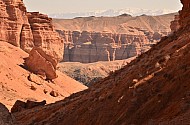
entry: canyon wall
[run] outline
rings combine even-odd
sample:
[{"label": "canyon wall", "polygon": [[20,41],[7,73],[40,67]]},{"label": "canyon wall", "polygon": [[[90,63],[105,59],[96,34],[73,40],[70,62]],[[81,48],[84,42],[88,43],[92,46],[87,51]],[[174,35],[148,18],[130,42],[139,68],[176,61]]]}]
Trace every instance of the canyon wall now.
[{"label": "canyon wall", "polygon": [[181,0],[181,2],[183,5],[183,7],[181,11],[179,11],[180,15],[180,19],[179,22],[181,27],[186,28],[184,27],[189,28],[187,26],[190,24],[189,19],[190,21],[189,17],[190,15],[189,10],[190,12],[190,1],[188,0]]},{"label": "canyon wall", "polygon": [[54,30],[53,26],[52,25],[52,19],[47,16],[48,15],[39,14],[38,12],[34,13],[31,13],[27,12],[25,5],[24,5],[22,0],[0,0],[0,41],[11,43],[11,44],[16,46],[19,47],[27,52],[28,52],[35,46],[39,47],[40,46],[48,53],[52,55],[58,59],[58,60],[62,60],[63,54],[63,41],[57,34]]},{"label": "canyon wall", "polygon": [[152,33],[145,30],[140,30],[139,28],[135,28],[131,27],[129,32],[125,34],[113,33],[103,33],[97,32],[81,31],[83,32],[77,31],[72,31],[74,32],[68,31],[56,30],[61,36],[64,40],[65,41],[64,56],[64,62],[75,62],[90,63],[100,61],[110,61],[126,59],[132,57],[137,56],[145,52],[150,49],[152,45],[157,43],[160,39],[163,36],[169,34],[166,32],[156,32]]},{"label": "canyon wall", "polygon": [[64,54],[64,62],[73,62],[90,63],[100,61],[110,61],[126,59],[132,57],[137,56],[145,52],[150,49],[152,45],[158,42],[162,36],[167,36],[171,32],[170,27],[170,22],[173,21],[174,17],[177,13],[172,13],[174,14],[170,14],[159,16],[150,16],[144,15],[136,17],[131,17],[133,16],[128,15],[113,17],[83,17],[71,19],[53,19],[53,23],[56,30],[64,40],[65,47]]}]

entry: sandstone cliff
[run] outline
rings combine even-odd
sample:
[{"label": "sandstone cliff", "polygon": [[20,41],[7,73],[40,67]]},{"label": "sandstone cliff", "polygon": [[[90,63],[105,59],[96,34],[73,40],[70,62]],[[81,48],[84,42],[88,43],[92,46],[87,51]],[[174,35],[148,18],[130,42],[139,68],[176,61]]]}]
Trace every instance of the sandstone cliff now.
[{"label": "sandstone cliff", "polygon": [[44,50],[56,57],[57,57],[58,60],[62,60],[63,56],[63,42],[61,39],[54,30],[52,25],[51,18],[49,18],[45,15],[37,13],[29,13],[27,12],[22,0],[0,0],[0,41],[8,42],[18,47],[19,47],[25,51],[28,52],[32,49],[33,46],[37,46],[37,47],[41,46]]},{"label": "sandstone cliff", "polygon": [[[64,57],[64,62],[73,62],[90,63],[100,61],[110,61],[126,59],[132,57],[139,55],[144,52],[145,52],[150,49],[152,45],[156,43],[157,40],[154,39],[153,40],[151,36],[149,40],[142,31],[137,31],[139,30],[131,28],[133,29],[130,30],[132,31],[127,34],[121,34],[103,33],[89,32],[85,31],[81,32],[78,31],[68,32],[57,30],[65,40]],[[160,39],[160,35],[159,34],[156,39]],[[153,37],[156,34],[152,34]]]},{"label": "sandstone cliff", "polygon": [[133,17],[128,15],[127,16],[109,17],[94,17],[78,18],[66,20],[60,19],[53,19],[53,22],[57,31],[61,36],[64,40],[65,44],[64,57],[64,62],[77,62],[88,63],[100,61],[111,61],[125,59],[135,56],[137,56],[145,52],[150,49],[152,45],[157,43],[161,37],[170,34],[170,23],[173,19],[174,14],[167,14],[169,15],[155,16],[147,16],[145,15],[137,17]]},{"label": "sandstone cliff", "polygon": [[36,108],[35,110],[29,110],[15,114],[14,115],[19,123],[28,124],[33,124],[64,125],[62,124],[71,125],[103,125],[107,124],[114,125],[133,125],[131,124],[140,125],[171,125],[175,124],[180,125],[190,124],[189,114],[190,116],[190,108],[189,104],[190,96],[190,86],[189,82],[190,74],[190,40],[189,36],[190,32],[189,30],[190,14],[190,0],[181,0],[184,6],[180,14],[180,29],[169,36],[163,38],[158,44],[153,46],[149,51],[143,54],[122,69],[114,73],[85,91],[73,95],[60,102],[40,108]]},{"label": "sandstone cliff", "polygon": [[27,13],[28,19],[31,26],[33,36],[34,40],[34,45],[37,47],[41,47],[44,51],[50,55],[51,55],[59,60],[59,61],[63,59],[63,53],[64,49],[63,40],[59,36],[54,30],[53,24],[52,23],[52,19],[47,16],[48,15],[41,14],[37,12],[33,12],[31,13]]}]

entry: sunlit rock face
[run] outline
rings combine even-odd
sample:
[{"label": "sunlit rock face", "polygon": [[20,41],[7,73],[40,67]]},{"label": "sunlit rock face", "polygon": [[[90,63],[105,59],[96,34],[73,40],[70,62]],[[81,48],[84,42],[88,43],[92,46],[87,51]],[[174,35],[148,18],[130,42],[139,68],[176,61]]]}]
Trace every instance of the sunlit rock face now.
[{"label": "sunlit rock face", "polygon": [[174,15],[177,15],[177,13],[173,14],[162,15],[158,16],[150,16],[144,15],[133,17],[128,15],[112,17],[85,17],[70,19],[53,19],[53,23],[56,30],[64,40],[65,47],[64,54],[64,62],[77,62],[88,63],[100,61],[109,61],[120,60],[129,58],[133,56],[137,56],[145,52],[151,48],[153,44],[158,43],[163,36],[167,36],[171,32],[170,27],[170,22],[174,20]]},{"label": "sunlit rock face", "polygon": [[151,34],[151,33],[147,34],[147,36],[145,35],[143,31],[138,31],[137,29],[133,29],[133,33],[127,34],[108,33],[94,32],[85,31],[81,32],[77,31],[69,32],[71,31],[65,31],[57,30],[57,32],[61,35],[64,40],[65,44],[64,53],[64,62],[73,62],[90,63],[100,61],[110,61],[126,59],[132,57],[137,56],[145,52],[150,49],[152,45],[158,42],[163,34],[161,33],[156,32]]},{"label": "sunlit rock face", "polygon": [[47,52],[54,56],[59,60],[62,60],[63,54],[63,49],[64,49],[62,40],[57,34],[54,30],[52,25],[51,18],[50,18],[46,15],[41,14],[37,12],[35,13],[30,13],[26,11],[26,8],[22,0],[0,0],[0,41],[8,42],[28,52],[35,46],[39,47],[40,46]]}]

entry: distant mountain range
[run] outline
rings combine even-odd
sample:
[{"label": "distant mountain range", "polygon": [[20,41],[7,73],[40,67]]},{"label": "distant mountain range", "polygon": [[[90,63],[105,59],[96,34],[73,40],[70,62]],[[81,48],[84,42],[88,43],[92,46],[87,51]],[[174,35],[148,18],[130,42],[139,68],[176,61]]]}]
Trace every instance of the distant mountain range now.
[{"label": "distant mountain range", "polygon": [[75,12],[65,13],[61,13],[49,14],[50,17],[54,18],[58,18],[71,19],[77,17],[85,17],[94,16],[98,17],[105,16],[111,17],[120,15],[125,14],[129,14],[133,16],[137,16],[145,14],[146,15],[150,15],[154,16],[157,15],[161,15],[175,12],[177,11],[164,9],[162,10],[151,10],[147,9],[133,8],[127,8],[129,9],[124,9],[112,10],[114,9],[104,10],[95,11],[85,12]]}]

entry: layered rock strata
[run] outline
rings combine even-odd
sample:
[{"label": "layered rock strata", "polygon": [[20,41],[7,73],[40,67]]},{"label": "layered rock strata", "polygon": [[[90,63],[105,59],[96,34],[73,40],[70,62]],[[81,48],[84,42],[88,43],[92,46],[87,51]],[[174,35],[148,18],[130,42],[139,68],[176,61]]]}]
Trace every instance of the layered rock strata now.
[{"label": "layered rock strata", "polygon": [[54,56],[59,60],[61,60],[63,56],[63,42],[61,39],[54,30],[52,24],[51,18],[50,17],[49,19],[47,15],[39,14],[38,12],[34,13],[31,13],[27,12],[22,0],[0,0],[0,41],[8,42],[28,52],[35,46],[39,47],[40,46],[46,51]]},{"label": "layered rock strata", "polygon": [[64,55],[64,61],[67,62],[73,62],[90,63],[100,61],[110,61],[126,59],[132,57],[137,56],[145,52],[150,49],[153,44],[156,44],[163,34],[157,32],[150,34],[152,33],[147,33],[144,31],[140,31],[137,29],[131,28],[131,33],[125,34],[102,33],[96,32],[91,32],[85,31],[81,32],[77,31],[69,32],[58,30],[56,31],[61,35],[65,42]]},{"label": "layered rock strata", "polygon": [[63,58],[63,48],[64,50],[63,41],[59,35],[54,30],[52,23],[52,19],[47,16],[48,15],[41,14],[38,12],[33,12],[31,13],[27,13],[28,18],[32,31],[34,41],[34,46],[39,47],[40,47],[48,54],[60,60]]}]

